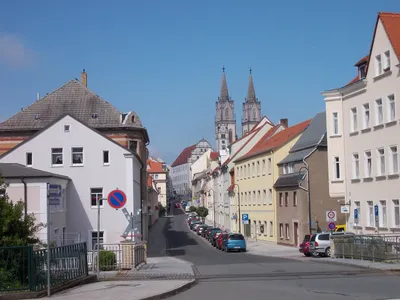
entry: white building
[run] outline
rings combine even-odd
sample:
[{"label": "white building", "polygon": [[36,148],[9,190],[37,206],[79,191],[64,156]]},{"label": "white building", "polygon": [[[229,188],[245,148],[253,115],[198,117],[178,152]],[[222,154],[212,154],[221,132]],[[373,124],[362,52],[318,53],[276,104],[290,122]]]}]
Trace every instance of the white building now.
[{"label": "white building", "polygon": [[175,189],[176,194],[184,196],[187,198],[191,198],[191,176],[190,167],[203,153],[212,148],[208,141],[202,139],[197,143],[184,149],[177,158],[171,165],[172,171],[172,177],[171,175],[174,191]]},{"label": "white building", "polygon": [[[385,233],[400,231],[399,184],[400,186],[398,148],[400,144],[400,126],[399,121],[400,111],[398,98],[400,94],[400,79],[399,74],[400,60],[400,36],[397,30],[400,26],[400,14],[384,13],[379,13],[377,19],[375,30],[369,55],[357,63],[358,71],[357,77],[344,87],[324,92],[326,108],[328,139],[328,153],[331,162],[329,165],[330,195],[345,203],[350,205],[351,211],[348,218],[349,230],[367,234],[376,232]],[[378,209],[378,221],[375,217],[375,205]]]},{"label": "white building", "polygon": [[[68,234],[66,230],[67,229],[66,198],[66,190],[70,180],[68,177],[40,170],[15,163],[0,163],[0,173],[5,185],[0,187],[0,195],[4,194],[8,195],[8,199],[15,203],[20,201],[24,203],[24,214],[34,214],[35,218],[35,225],[38,225],[40,229],[37,235],[41,242],[47,243],[47,235],[49,227],[47,225],[47,216],[49,211],[51,220],[50,241],[59,246],[76,243],[80,241],[80,234]],[[48,184],[60,185],[62,190],[62,195],[59,205],[55,205],[47,206]]]},{"label": "white building", "polygon": [[[126,196],[126,203],[124,207],[129,214],[133,212],[134,220],[132,228],[135,241],[139,240],[143,225],[141,220],[140,174],[142,166],[138,156],[127,149],[69,115],[66,115],[12,149],[0,157],[0,163],[16,163],[69,177],[71,180],[67,187],[65,208],[67,212],[67,220],[66,233],[80,233],[83,239],[88,241],[89,251],[96,241],[97,233],[97,198],[105,199],[111,191],[118,189],[124,192]],[[107,244],[117,243],[123,240],[122,236],[129,223],[122,210],[110,207],[107,201],[101,200],[100,233],[101,242]]]}]

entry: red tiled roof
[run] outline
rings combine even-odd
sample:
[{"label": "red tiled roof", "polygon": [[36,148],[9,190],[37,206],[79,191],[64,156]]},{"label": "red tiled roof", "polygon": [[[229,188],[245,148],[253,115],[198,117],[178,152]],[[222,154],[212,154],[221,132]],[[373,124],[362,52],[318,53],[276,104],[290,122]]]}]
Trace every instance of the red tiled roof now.
[{"label": "red tiled roof", "polygon": [[213,160],[217,160],[219,155],[219,153],[217,152],[211,152],[210,155],[210,159]]},{"label": "red tiled roof", "polygon": [[[244,147],[253,139],[257,132],[261,130],[264,126],[271,125],[271,124],[267,122],[267,123],[264,124],[259,128],[255,130],[255,134],[250,138],[240,147],[236,153],[225,161],[223,165],[228,165],[229,162],[233,160]],[[278,128],[283,125],[279,124],[270,129],[265,136],[270,132],[275,132],[277,128]]]},{"label": "red tiled roof", "polygon": [[173,167],[181,165],[187,163],[193,151],[196,147],[197,144],[195,144],[185,148],[176,159],[172,164],[171,167]]},{"label": "red tiled roof", "polygon": [[359,66],[363,64],[368,62],[369,58],[369,55],[367,55],[365,56],[357,62],[354,66],[358,67]]},{"label": "red tiled roof", "polygon": [[[243,138],[248,136],[249,134],[254,133],[254,132],[259,130],[261,128],[257,128],[257,127],[261,122],[265,117],[266,119],[265,115],[264,117],[262,117],[260,121],[254,125],[254,127],[244,135],[240,138],[232,142],[231,144],[234,144],[239,141],[243,139]],[[272,126],[273,126],[275,125],[267,121],[266,124],[268,124]]]},{"label": "red tiled roof", "polygon": [[147,183],[148,187],[152,188],[153,186],[153,181],[151,176],[149,174],[148,177]]},{"label": "red tiled roof", "polygon": [[166,173],[166,172],[162,167],[162,163],[149,159],[147,161],[147,172],[150,173]]},{"label": "red tiled roof", "polygon": [[393,49],[399,60],[400,58],[400,13],[386,13],[382,12],[378,14],[378,19],[380,18],[384,28],[386,32]]},{"label": "red tiled roof", "polygon": [[246,154],[235,161],[241,161],[255,156],[275,149],[280,147],[290,140],[297,136],[297,135],[301,133],[307,128],[310,123],[312,119],[307,120],[282,130],[275,134],[271,134],[270,132],[272,129],[265,135],[261,138],[259,142]]}]

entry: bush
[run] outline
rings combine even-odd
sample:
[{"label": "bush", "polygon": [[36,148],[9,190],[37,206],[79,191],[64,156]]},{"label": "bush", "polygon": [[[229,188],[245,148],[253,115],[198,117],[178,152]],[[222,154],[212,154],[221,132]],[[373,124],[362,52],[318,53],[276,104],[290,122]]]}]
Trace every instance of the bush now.
[{"label": "bush", "polygon": [[204,218],[208,216],[208,209],[205,207],[198,207],[196,211],[199,217],[200,217]]},{"label": "bush", "polygon": [[117,261],[115,252],[109,251],[100,251],[99,256],[100,259],[99,264],[100,271],[108,271],[115,270]]},{"label": "bush", "polygon": [[189,211],[192,212],[197,212],[197,208],[194,206],[190,206]]},{"label": "bush", "polygon": [[159,210],[158,208],[159,216],[160,217],[161,217],[165,215],[165,211],[166,211],[165,207],[161,204],[160,203],[158,204]]}]

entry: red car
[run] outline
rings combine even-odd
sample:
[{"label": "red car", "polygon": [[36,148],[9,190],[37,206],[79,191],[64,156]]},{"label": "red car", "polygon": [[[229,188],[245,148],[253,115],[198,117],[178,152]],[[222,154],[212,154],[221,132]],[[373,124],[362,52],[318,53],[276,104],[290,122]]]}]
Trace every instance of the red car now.
[{"label": "red car", "polygon": [[222,244],[223,238],[228,234],[226,233],[221,233],[218,237],[216,241],[216,248],[220,250],[222,250]]},{"label": "red car", "polygon": [[181,208],[181,207],[180,203],[175,203],[175,208]]},{"label": "red car", "polygon": [[304,255],[308,257],[311,256],[310,249],[310,243],[311,235],[307,234],[304,238],[302,243],[299,246],[299,252],[304,254]]}]

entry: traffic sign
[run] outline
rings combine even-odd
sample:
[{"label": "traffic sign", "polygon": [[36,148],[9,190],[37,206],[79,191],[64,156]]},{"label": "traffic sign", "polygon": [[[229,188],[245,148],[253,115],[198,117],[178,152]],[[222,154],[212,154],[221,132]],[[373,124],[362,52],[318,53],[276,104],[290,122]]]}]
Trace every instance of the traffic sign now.
[{"label": "traffic sign", "polygon": [[378,205],[375,205],[374,208],[375,215],[375,219],[376,227],[379,227],[379,209]]},{"label": "traffic sign", "polygon": [[326,211],[326,221],[329,222],[335,222],[337,221],[336,212],[337,211],[330,210],[328,211]]},{"label": "traffic sign", "polygon": [[242,214],[242,221],[248,221],[249,219],[248,214]]},{"label": "traffic sign", "polygon": [[357,224],[358,222],[358,210],[356,207],[354,210],[354,223]]},{"label": "traffic sign", "polygon": [[334,222],[330,222],[328,225],[328,227],[330,230],[334,230],[336,228],[336,224]]},{"label": "traffic sign", "polygon": [[348,205],[345,205],[341,206],[341,213],[344,214],[348,214],[350,211],[350,207]]},{"label": "traffic sign", "polygon": [[61,197],[61,194],[62,190],[61,185],[53,184],[49,184],[48,187],[48,196],[51,197]]},{"label": "traffic sign", "polygon": [[48,184],[47,195],[48,193],[48,205],[60,205],[62,194],[62,189],[61,185],[55,184]]},{"label": "traffic sign", "polygon": [[120,190],[112,190],[108,195],[108,202],[111,207],[116,209],[120,209],[121,208],[125,205],[127,200],[124,192]]}]

